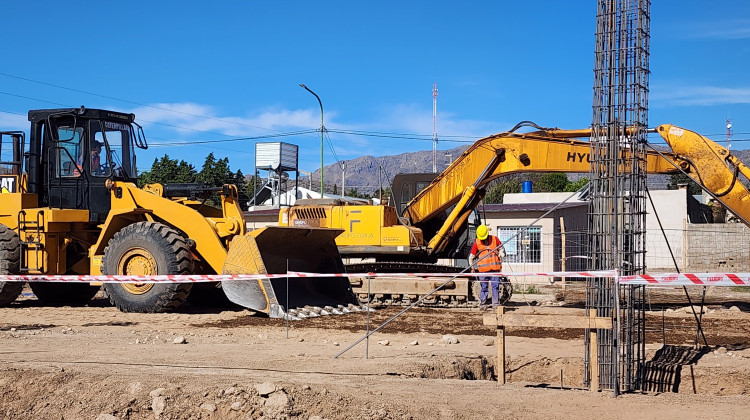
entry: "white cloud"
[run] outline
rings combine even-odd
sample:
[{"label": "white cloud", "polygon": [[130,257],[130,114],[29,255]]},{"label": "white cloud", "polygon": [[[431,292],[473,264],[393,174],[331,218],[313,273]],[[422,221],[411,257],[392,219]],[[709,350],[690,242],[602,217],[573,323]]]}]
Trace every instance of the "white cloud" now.
[{"label": "white cloud", "polygon": [[[128,111],[136,114],[136,119],[145,126],[159,124],[162,128],[180,133],[187,133],[193,131],[213,132],[233,136],[267,134],[285,131],[305,129],[316,129],[320,124],[320,115],[317,109],[290,110],[286,109],[269,109],[258,111],[255,115],[245,116],[221,115],[213,106],[191,103],[156,103],[145,107],[141,107]],[[433,130],[433,120],[432,111],[412,105],[396,105],[382,111],[375,120],[359,123],[340,123],[336,121],[337,113],[333,111],[325,113],[325,124],[329,129],[356,130],[384,132],[415,133],[430,135]],[[456,118],[455,114],[441,111],[438,115],[438,135],[483,136],[510,128],[511,124]]]},{"label": "white cloud", "polygon": [[0,111],[0,129],[4,131],[26,131],[29,127],[29,123],[27,115],[18,115]]},{"label": "white cloud", "polygon": [[651,99],[655,106],[710,106],[714,105],[750,103],[750,88],[745,87],[733,88],[714,86],[686,86],[663,85],[652,88]]},{"label": "white cloud", "polygon": [[[430,136],[433,132],[433,117],[432,110],[417,106],[400,104],[391,107],[383,111],[381,116],[375,121],[357,124],[357,130],[382,131],[408,133],[415,133]],[[454,113],[438,110],[437,119],[437,129],[438,139],[442,136],[466,136],[470,138],[478,138],[503,131],[512,127],[512,124],[502,122],[465,119],[458,118]]]},{"label": "white cloud", "polygon": [[[281,109],[262,109],[244,116],[225,115],[212,106],[193,103],[158,103],[128,111],[136,114],[136,119],[145,127],[147,135],[158,132],[150,138],[157,137],[156,145],[167,146],[162,139],[171,136],[170,140],[199,137],[203,139],[220,140],[221,136],[240,137],[263,135],[318,128],[320,124],[320,114],[317,108],[297,110]],[[419,134],[426,138],[422,141],[397,138],[365,136],[333,132],[328,133],[338,158],[344,160],[365,155],[380,156],[427,149],[431,148],[430,140],[433,129],[432,109],[410,105],[400,104],[381,110],[371,121],[343,123],[337,121],[337,111],[330,111],[325,113],[325,125],[330,130],[353,130],[384,133]],[[510,128],[513,124],[455,118],[455,113],[438,112],[438,137],[445,136],[443,140],[451,140],[450,136],[465,136],[457,140],[472,141]],[[315,141],[317,134],[306,135],[301,147],[312,150],[319,148],[319,139],[313,148],[307,141]],[[461,143],[444,141],[439,144],[439,149],[450,149]],[[326,155],[330,155],[330,146],[327,139],[324,147]],[[293,141],[299,143],[299,138]]]},{"label": "white cloud", "polygon": [[[431,137],[433,130],[433,118],[432,109],[409,104],[398,104],[382,110],[373,120],[348,124],[336,124],[335,129],[365,131],[383,133],[383,137],[360,136],[337,133],[331,135],[338,155],[341,159],[368,155],[379,156],[431,149]],[[448,140],[472,141],[511,128],[513,124],[455,118],[456,114],[438,111],[437,128],[440,149],[450,149],[461,144]],[[392,137],[388,134],[419,134],[422,140],[405,139]],[[462,136],[457,138],[448,136]]]},{"label": "white cloud", "polygon": [[682,30],[683,37],[695,39],[700,38],[714,39],[735,40],[746,39],[750,38],[750,19],[733,19],[720,21],[694,23],[685,25],[684,22],[681,26],[684,28],[689,28],[689,32]]},{"label": "white cloud", "polygon": [[[222,115],[211,106],[192,103],[158,103],[133,110],[138,121],[142,122],[144,126],[152,125],[173,126],[161,128],[172,130],[182,135],[194,132],[213,133],[236,137],[258,135],[284,131],[314,128],[319,126],[319,114],[312,110],[263,110],[252,116]],[[331,118],[336,115],[332,112],[327,118]]]}]

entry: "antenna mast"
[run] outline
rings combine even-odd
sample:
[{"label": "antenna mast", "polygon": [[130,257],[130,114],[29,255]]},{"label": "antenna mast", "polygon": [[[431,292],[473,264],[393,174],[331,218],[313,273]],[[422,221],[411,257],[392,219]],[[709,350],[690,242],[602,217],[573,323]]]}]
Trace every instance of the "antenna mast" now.
[{"label": "antenna mast", "polygon": [[727,150],[731,149],[731,138],[733,133],[731,120],[728,117],[726,120],[726,134]]},{"label": "antenna mast", "polygon": [[433,173],[437,173],[437,143],[438,141],[436,129],[436,118],[437,102],[438,90],[435,82],[433,85],[433,130],[433,162],[432,169]]}]

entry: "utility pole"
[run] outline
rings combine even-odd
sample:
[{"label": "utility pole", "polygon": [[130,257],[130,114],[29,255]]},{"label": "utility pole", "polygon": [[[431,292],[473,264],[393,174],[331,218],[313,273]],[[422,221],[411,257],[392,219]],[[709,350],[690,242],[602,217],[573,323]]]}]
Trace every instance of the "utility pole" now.
[{"label": "utility pole", "polygon": [[437,101],[438,91],[435,82],[433,85],[433,147],[433,165],[432,169],[433,173],[437,173],[437,161],[436,163],[437,155],[437,144],[438,140],[436,130],[436,117]]},{"label": "utility pole", "polygon": [[321,126],[320,130],[321,134],[321,156],[320,179],[320,194],[322,199],[324,195],[324,177],[323,173],[324,167],[324,158],[323,160],[324,152],[324,122],[323,109],[322,102],[318,95],[316,94],[306,86],[303,84],[299,85],[315,96],[319,103],[321,112]]},{"label": "utility pole", "polygon": [[448,166],[450,166],[452,163],[452,159],[453,155],[450,153],[446,153],[445,155],[449,160]]},{"label": "utility pole", "polygon": [[726,120],[726,132],[727,150],[731,149],[731,138],[733,133],[731,120],[728,117]]},{"label": "utility pole", "polygon": [[344,161],[343,160],[341,165],[342,169],[342,189],[341,194],[342,200],[345,196],[345,174],[346,162]]},{"label": "utility pole", "polygon": [[382,195],[383,191],[382,186],[382,175],[381,177],[382,169],[382,165],[379,164],[379,199],[382,205]]}]

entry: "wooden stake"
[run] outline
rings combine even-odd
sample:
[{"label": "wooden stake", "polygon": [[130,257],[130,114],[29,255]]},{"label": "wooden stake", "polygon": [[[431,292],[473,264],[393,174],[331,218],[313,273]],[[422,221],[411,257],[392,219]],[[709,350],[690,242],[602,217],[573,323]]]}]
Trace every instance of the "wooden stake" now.
[{"label": "wooden stake", "polygon": [[[501,384],[506,384],[506,368],[505,345],[505,325],[497,325],[497,354],[498,358],[497,363],[497,369],[499,370],[498,381]],[[497,309],[497,314],[498,318],[502,317],[504,313],[504,307],[500,305]]]},{"label": "wooden stake", "polygon": [[[597,333],[595,328],[591,328],[590,331],[590,364],[589,362],[591,380],[590,391],[597,392],[599,391],[599,376],[598,353]],[[596,309],[590,309],[589,315],[591,319],[596,317]]]},{"label": "wooden stake", "polygon": [[[567,264],[566,247],[566,237],[564,219],[561,215],[559,221],[560,225],[561,237],[561,271],[566,271]],[[566,277],[562,277],[562,290],[565,291],[566,289]]]}]

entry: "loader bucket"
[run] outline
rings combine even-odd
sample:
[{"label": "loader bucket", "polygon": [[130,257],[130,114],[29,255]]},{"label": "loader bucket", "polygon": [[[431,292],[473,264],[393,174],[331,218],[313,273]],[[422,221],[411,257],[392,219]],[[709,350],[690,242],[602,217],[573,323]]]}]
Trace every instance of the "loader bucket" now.
[{"label": "loader bucket", "polygon": [[[278,226],[269,226],[235,238],[230,242],[227,258],[223,268],[223,274],[283,274],[289,271],[320,273],[345,273],[344,266],[334,240],[343,231],[334,229],[302,228]],[[237,304],[256,311],[265,313],[274,318],[284,317],[290,309],[305,307],[319,307],[358,304],[347,277],[289,278],[284,277],[253,280],[232,280],[222,282],[222,287],[228,299]]]}]

